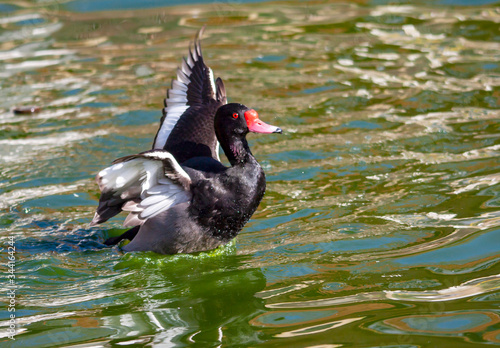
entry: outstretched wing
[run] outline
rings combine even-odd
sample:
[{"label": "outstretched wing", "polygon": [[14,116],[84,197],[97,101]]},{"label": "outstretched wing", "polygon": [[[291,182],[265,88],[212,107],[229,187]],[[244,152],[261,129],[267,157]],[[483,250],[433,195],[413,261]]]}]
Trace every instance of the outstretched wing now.
[{"label": "outstretched wing", "polygon": [[109,167],[98,173],[96,180],[102,193],[97,211],[90,225],[102,223],[122,211],[128,211],[129,215],[124,222],[124,226],[134,226],[141,225],[146,220],[180,203],[189,201],[191,197],[190,187],[191,179],[170,153],[163,150],[152,150],[135,155],[123,157],[117,160]]},{"label": "outstretched wing", "polygon": [[219,146],[214,129],[214,117],[218,108],[227,103],[225,88],[221,79],[214,80],[212,70],[205,65],[201,50],[200,41],[204,28],[201,28],[194,43],[194,48],[189,50],[188,57],[183,59],[182,65],[177,71],[177,78],[173,80],[171,87],[167,92],[167,97],[164,102],[165,106],[159,129],[154,140],[153,149],[163,149],[170,152],[180,164],[193,157],[206,156],[219,160],[218,151]]}]

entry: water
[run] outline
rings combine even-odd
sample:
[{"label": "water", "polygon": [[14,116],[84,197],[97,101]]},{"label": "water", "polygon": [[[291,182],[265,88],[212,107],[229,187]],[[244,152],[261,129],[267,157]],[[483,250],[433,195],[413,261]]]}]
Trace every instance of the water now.
[{"label": "water", "polygon": [[[498,156],[500,152],[500,42],[498,1],[307,2],[253,3],[216,2],[164,8],[153,0],[141,6],[109,1],[51,1],[0,4],[0,214],[2,270],[6,276],[9,236],[15,242],[15,311],[18,327],[15,341],[7,339],[9,282],[2,277],[0,321],[2,347],[174,346],[227,347],[474,347],[500,344],[500,176]],[[88,228],[100,193],[92,177],[116,158],[148,149],[156,132],[166,88],[195,33],[204,23],[208,26],[202,43],[207,63],[224,79],[231,100],[256,108],[264,121],[284,128],[284,135],[249,135],[251,148],[267,173],[268,190],[258,211],[236,240],[226,247],[197,255],[162,256],[149,253],[122,254],[117,248],[105,248],[102,241],[123,231],[121,217],[96,228]],[[37,115],[14,115],[10,108],[31,105],[43,107]]]}]

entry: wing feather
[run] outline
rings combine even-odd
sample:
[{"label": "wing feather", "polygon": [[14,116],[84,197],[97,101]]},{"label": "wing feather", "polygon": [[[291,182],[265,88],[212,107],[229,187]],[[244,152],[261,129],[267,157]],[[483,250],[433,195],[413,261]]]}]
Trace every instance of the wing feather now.
[{"label": "wing feather", "polygon": [[113,162],[113,165],[99,172],[96,179],[102,193],[97,211],[91,225],[102,223],[123,210],[130,212],[124,223],[125,226],[134,226],[142,223],[147,219],[180,203],[189,201],[191,197],[190,189],[191,179],[171,154],[163,150],[153,150],[134,155],[123,157]]},{"label": "wing feather", "polygon": [[163,116],[153,144],[153,149],[163,149],[171,152],[180,164],[191,157],[208,156],[218,160],[218,143],[213,126],[215,114],[218,108],[226,103],[226,92],[219,77],[215,83],[212,70],[204,63],[200,42],[204,29],[202,28],[194,42],[194,46],[189,48],[187,56],[181,60],[181,64],[177,71],[177,77],[172,82],[171,87],[167,92],[167,97],[164,102]]}]

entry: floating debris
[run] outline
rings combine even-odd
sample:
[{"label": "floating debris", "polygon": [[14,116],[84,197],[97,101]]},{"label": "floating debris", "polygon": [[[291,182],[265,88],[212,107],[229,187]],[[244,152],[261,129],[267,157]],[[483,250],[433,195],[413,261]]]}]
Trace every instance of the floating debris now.
[{"label": "floating debris", "polygon": [[12,110],[14,114],[19,115],[24,115],[38,113],[41,111],[41,107],[35,106],[23,106],[21,107],[14,107],[13,110]]}]

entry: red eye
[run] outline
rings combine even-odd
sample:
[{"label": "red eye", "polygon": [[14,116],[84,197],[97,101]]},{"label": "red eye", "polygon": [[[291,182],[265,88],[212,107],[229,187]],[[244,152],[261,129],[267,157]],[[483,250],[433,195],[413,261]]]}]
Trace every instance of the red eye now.
[{"label": "red eye", "polygon": [[238,113],[233,113],[233,115],[232,115],[234,119],[236,119],[240,116],[239,115]]}]

